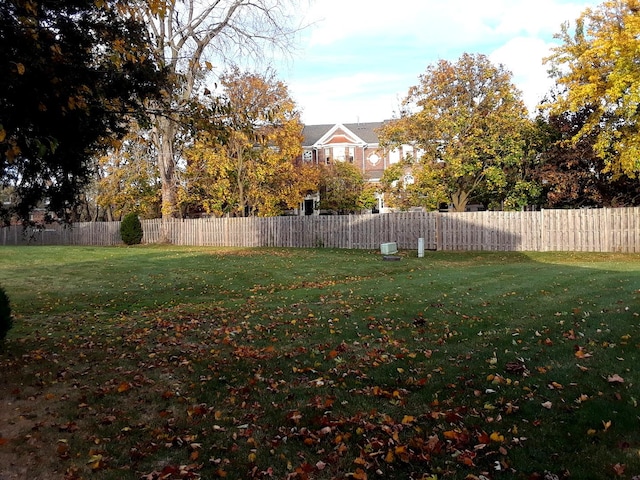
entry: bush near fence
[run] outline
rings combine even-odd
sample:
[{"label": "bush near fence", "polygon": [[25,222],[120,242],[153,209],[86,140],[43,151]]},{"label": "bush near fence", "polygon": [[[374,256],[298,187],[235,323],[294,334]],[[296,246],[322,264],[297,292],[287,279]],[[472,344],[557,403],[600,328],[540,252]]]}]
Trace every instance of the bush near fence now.
[{"label": "bush near fence", "polygon": [[[166,235],[174,245],[237,247],[270,247],[378,249],[381,243],[396,242],[400,249],[417,249],[418,238],[424,238],[426,249],[438,250],[545,251],[640,252],[640,207],[608,209],[546,210],[534,212],[480,212],[458,213],[420,212],[338,216],[325,216],[176,219],[164,223],[161,219],[141,221],[144,232],[142,243],[159,243]],[[5,245],[122,245],[119,231],[120,222],[86,222],[67,226],[53,225],[43,229],[26,229],[18,226],[0,228],[0,244]]]}]

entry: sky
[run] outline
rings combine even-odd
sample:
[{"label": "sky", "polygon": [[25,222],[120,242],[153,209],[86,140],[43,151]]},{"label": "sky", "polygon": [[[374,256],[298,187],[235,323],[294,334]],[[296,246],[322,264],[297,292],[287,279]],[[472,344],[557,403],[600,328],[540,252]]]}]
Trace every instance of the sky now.
[{"label": "sky", "polygon": [[536,106],[552,85],[542,60],[559,41],[553,38],[560,30],[562,23],[568,21],[573,25],[584,9],[597,7],[603,0],[315,0],[305,18],[312,25],[301,32],[297,50],[288,61],[278,68],[279,76],[287,85],[302,114],[302,121],[307,124],[374,122],[396,117],[399,107],[410,87],[419,84],[419,77],[428,67],[442,59],[455,62],[465,53],[487,55],[494,65],[501,64],[513,74],[513,82],[519,89],[530,112],[536,112]]}]

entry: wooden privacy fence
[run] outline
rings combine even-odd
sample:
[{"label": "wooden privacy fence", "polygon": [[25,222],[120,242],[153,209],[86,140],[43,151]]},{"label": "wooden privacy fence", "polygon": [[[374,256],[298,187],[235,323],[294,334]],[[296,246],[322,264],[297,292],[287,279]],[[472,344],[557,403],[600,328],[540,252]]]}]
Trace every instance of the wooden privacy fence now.
[{"label": "wooden privacy fence", "polygon": [[[219,218],[172,220],[163,224],[162,220],[143,220],[143,243],[159,243],[166,236],[171,243],[178,245],[248,247],[317,247],[359,249],[378,249],[381,243],[397,242],[399,249],[417,249],[418,238],[424,238],[425,249],[437,250],[548,251],[640,252],[640,207],[608,209],[548,210],[533,212],[482,212],[454,213],[422,212],[337,216]],[[5,227],[0,230],[0,241],[2,245],[36,244],[41,245],[120,245],[119,222],[100,223],[76,223],[72,227],[52,226],[42,230],[29,229],[25,231],[20,227]]]}]

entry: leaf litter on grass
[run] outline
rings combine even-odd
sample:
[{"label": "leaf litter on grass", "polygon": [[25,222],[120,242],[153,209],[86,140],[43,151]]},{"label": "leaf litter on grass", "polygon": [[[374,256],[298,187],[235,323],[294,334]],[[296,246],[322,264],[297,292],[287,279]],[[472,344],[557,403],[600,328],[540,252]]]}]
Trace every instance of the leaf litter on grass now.
[{"label": "leaf litter on grass", "polygon": [[[638,418],[630,375],[623,366],[637,359],[637,327],[610,325],[615,320],[636,318],[634,311],[588,316],[568,305],[565,314],[540,318],[533,302],[520,310],[515,320],[502,313],[503,303],[519,295],[491,296],[474,286],[484,297],[470,302],[435,292],[436,298],[411,304],[402,292],[371,294],[372,275],[352,275],[348,280],[301,283],[295,288],[248,286],[244,303],[186,304],[105,318],[99,327],[76,334],[59,330],[60,321],[45,326],[55,334],[17,342],[24,353],[2,362],[21,372],[25,388],[8,396],[15,402],[36,398],[48,416],[31,423],[44,443],[51,439],[49,470],[67,478],[268,478],[530,478],[571,475],[579,448],[620,443],[619,452],[596,476],[631,475],[639,462],[625,453],[637,450],[638,437],[623,426],[626,418]],[[34,434],[25,428],[6,442],[26,448]],[[419,275],[414,269],[408,290]],[[562,441],[547,440],[553,434]]]}]

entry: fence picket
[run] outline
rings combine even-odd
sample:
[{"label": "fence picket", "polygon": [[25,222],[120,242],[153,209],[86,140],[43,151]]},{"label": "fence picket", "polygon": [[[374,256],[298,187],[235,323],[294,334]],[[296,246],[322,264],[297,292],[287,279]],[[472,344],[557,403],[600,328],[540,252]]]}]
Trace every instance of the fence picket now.
[{"label": "fence picket", "polygon": [[[434,250],[561,251],[640,252],[640,206],[611,209],[563,210],[545,210],[537,212],[481,212],[459,213],[417,212],[337,216],[312,216],[260,218],[256,217],[236,218],[175,219],[163,223],[162,219],[143,220],[143,242],[149,244],[161,242],[164,231],[175,245],[250,247],[311,247],[377,249],[381,243],[396,241],[400,249],[417,249],[417,238],[425,238],[425,248]],[[120,245],[119,222],[86,222],[70,226],[50,225],[43,229],[24,228],[20,226],[1,227],[0,245]]]}]

